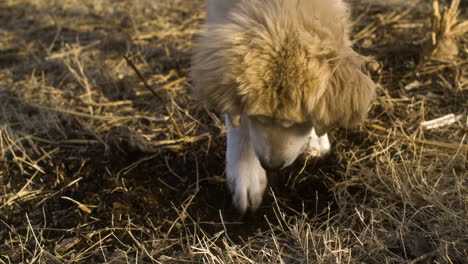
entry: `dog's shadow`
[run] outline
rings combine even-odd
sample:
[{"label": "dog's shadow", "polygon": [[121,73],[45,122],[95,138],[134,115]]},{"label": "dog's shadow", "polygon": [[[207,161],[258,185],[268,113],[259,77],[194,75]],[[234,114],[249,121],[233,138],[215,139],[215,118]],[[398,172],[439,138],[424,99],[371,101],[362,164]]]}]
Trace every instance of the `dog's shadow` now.
[{"label": "dog's shadow", "polygon": [[[268,172],[269,184],[263,198],[263,202],[258,210],[241,215],[232,204],[231,195],[227,187],[225,177],[225,141],[221,137],[212,141],[208,151],[196,151],[196,153],[185,153],[168,151],[163,155],[157,155],[153,158],[146,153],[121,153],[115,156],[115,160],[106,162],[113,164],[122,164],[122,160],[126,161],[126,169],[118,168],[120,172],[117,181],[112,184],[120,186],[120,182],[125,182],[126,192],[115,192],[105,195],[101,200],[106,201],[107,207],[116,210],[124,210],[124,214],[145,216],[155,222],[162,221],[162,217],[169,222],[179,218],[183,215],[187,221],[192,221],[188,226],[196,225],[207,234],[213,235],[221,231],[225,230],[232,239],[246,239],[259,232],[269,230],[272,225],[278,226],[279,222],[287,219],[278,219],[279,211],[287,217],[304,215],[311,217],[321,215],[329,208],[335,208],[334,196],[327,186],[327,177],[338,177],[338,164],[342,163],[333,152],[324,158],[308,158],[301,157],[291,166],[281,170]],[[200,142],[198,146],[190,146],[190,149],[204,149],[204,143]]]},{"label": "dog's shadow", "polygon": [[[201,182],[198,196],[194,201],[201,206],[194,206],[189,209],[189,213],[197,216],[201,223],[210,223],[208,224],[199,224],[210,233],[214,234],[224,228],[231,238],[244,240],[259,232],[268,230],[273,226],[280,226],[289,220],[290,217],[325,218],[337,211],[338,206],[332,188],[334,184],[343,180],[342,176],[347,167],[346,159],[343,159],[340,153],[356,146],[369,143],[365,133],[359,132],[352,132],[340,130],[338,136],[346,139],[327,155],[321,158],[300,156],[291,166],[281,170],[268,172],[268,186],[261,205],[255,212],[249,212],[241,216],[232,204],[231,195],[226,185],[224,171],[225,161],[224,142],[215,142],[216,148],[211,151],[206,158],[206,163],[198,168],[204,167],[205,175],[215,175],[219,182],[214,180]],[[222,224],[222,226],[217,226],[213,223]]]},{"label": "dog's shadow", "polygon": [[268,186],[265,192],[261,206],[254,212],[248,212],[242,216],[233,205],[231,196],[224,179],[224,156],[212,154],[207,157],[208,164],[219,176],[218,181],[215,180],[200,182],[198,196],[194,201],[199,206],[193,206],[187,211],[193,216],[197,216],[201,226],[206,231],[213,234],[220,231],[219,223],[231,237],[231,239],[246,239],[256,233],[268,230],[272,224],[276,226],[281,221],[287,220],[278,218],[278,211],[287,216],[303,216],[312,217],[323,214],[329,208],[334,208],[335,204],[333,195],[326,185],[326,177],[330,176],[335,177],[338,160],[337,156],[332,153],[324,158],[300,158],[291,166],[281,170],[268,172]]}]

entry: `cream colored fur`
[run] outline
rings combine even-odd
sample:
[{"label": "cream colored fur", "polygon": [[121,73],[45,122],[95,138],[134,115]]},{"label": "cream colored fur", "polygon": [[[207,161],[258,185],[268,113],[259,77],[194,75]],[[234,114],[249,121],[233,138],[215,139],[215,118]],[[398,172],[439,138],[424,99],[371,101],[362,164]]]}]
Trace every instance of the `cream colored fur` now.
[{"label": "cream colored fur", "polygon": [[266,182],[265,173],[259,163],[268,167],[282,167],[290,164],[305,147],[322,149],[317,152],[326,152],[329,147],[328,137],[322,136],[333,127],[355,128],[365,117],[370,103],[374,96],[375,84],[361,70],[366,59],[352,50],[348,34],[350,25],[348,7],[340,0],[207,0],[207,25],[195,43],[191,72],[194,94],[205,103],[228,115],[227,174],[236,206],[242,211],[259,206]]}]

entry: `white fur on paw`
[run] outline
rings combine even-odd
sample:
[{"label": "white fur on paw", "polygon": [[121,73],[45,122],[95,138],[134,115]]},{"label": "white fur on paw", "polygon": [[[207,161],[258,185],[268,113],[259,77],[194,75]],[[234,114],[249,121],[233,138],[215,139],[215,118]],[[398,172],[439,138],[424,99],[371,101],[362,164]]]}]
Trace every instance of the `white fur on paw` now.
[{"label": "white fur on paw", "polygon": [[316,135],[315,130],[312,130],[309,140],[307,152],[307,154],[311,156],[320,157],[324,156],[330,151],[331,147],[327,133],[322,136],[320,136],[320,137]]},{"label": "white fur on paw", "polygon": [[267,183],[266,172],[262,169],[260,170],[241,173],[237,175],[231,175],[231,177],[228,176],[228,184],[230,191],[231,189],[233,203],[236,208],[243,214],[250,208],[253,212],[260,206]]}]

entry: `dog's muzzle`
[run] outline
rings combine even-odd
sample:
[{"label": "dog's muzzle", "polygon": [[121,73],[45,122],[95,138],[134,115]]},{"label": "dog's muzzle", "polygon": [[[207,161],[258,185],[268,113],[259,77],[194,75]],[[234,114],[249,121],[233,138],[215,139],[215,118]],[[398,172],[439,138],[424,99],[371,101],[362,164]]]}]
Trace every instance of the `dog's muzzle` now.
[{"label": "dog's muzzle", "polygon": [[259,159],[261,166],[266,170],[273,170],[280,169],[284,167],[285,161],[280,160],[274,161],[266,161],[263,159]]}]

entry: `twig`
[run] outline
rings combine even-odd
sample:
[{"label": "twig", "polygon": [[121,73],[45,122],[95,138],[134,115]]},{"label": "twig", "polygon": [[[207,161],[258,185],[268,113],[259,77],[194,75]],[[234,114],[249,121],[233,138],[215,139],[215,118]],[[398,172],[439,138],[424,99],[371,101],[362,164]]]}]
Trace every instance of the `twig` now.
[{"label": "twig", "polygon": [[85,104],[93,106],[102,107],[111,107],[125,105],[132,105],[133,103],[133,101],[129,100],[122,100],[124,101],[108,102],[99,103],[91,102],[82,102]]},{"label": "twig", "polygon": [[[158,92],[163,90],[167,90],[178,84],[187,80],[187,77],[182,77],[180,78],[175,80],[160,87],[156,88],[155,92]],[[148,93],[148,91],[140,91],[135,93],[139,96],[143,95],[147,95]]]},{"label": "twig", "polygon": [[132,68],[139,78],[143,83],[145,88],[149,90],[152,94],[160,100],[162,101],[163,100],[149,85],[144,78],[141,73],[132,61],[125,55],[123,57],[129,66]]},{"label": "twig", "polygon": [[157,88],[157,91],[164,90],[168,89],[175,85],[185,81],[187,80],[187,77],[182,77],[169,83],[164,85],[161,87]]},{"label": "twig", "polygon": [[[61,59],[70,55],[78,54],[84,50],[92,48],[102,43],[101,42],[100,40],[96,41],[95,41],[85,46],[82,46],[68,50],[69,51],[59,53],[55,53],[50,55],[45,58],[46,61],[51,60],[57,59]],[[55,43],[55,40],[54,40],[51,45],[52,48],[53,46],[52,44]],[[61,30],[60,28],[58,32],[62,31]]]},{"label": "twig", "polygon": [[463,115],[459,115],[455,116],[456,115],[452,113],[439,118],[427,121],[422,122],[421,125],[424,128],[429,130],[430,129],[440,128],[441,127],[450,125],[459,121],[463,118]]},{"label": "twig", "polygon": [[437,35],[438,37],[438,32],[440,28],[440,16],[439,1],[437,0],[433,0],[432,7],[433,11],[432,20],[432,30],[431,34],[432,44],[434,46],[436,46],[438,42]]},{"label": "twig", "polygon": [[173,117],[172,113],[166,105],[165,108],[174,127],[177,135],[181,138],[184,138],[184,134],[181,131],[176,121]]},{"label": "twig", "polygon": [[402,133],[395,132],[375,124],[369,124],[368,127],[384,132],[395,135],[396,136],[402,138],[422,144],[425,144],[440,147],[457,150],[460,149],[468,151],[468,144],[462,144],[464,143],[458,144],[449,143],[434,141],[428,140],[424,140],[413,138],[410,137]]},{"label": "twig", "polygon": [[92,213],[92,210],[89,208],[94,208],[98,206],[92,205],[86,205],[79,202],[69,197],[65,196],[61,196],[60,198],[71,201],[71,202],[75,203],[78,207],[78,208],[87,213],[90,214]]}]

